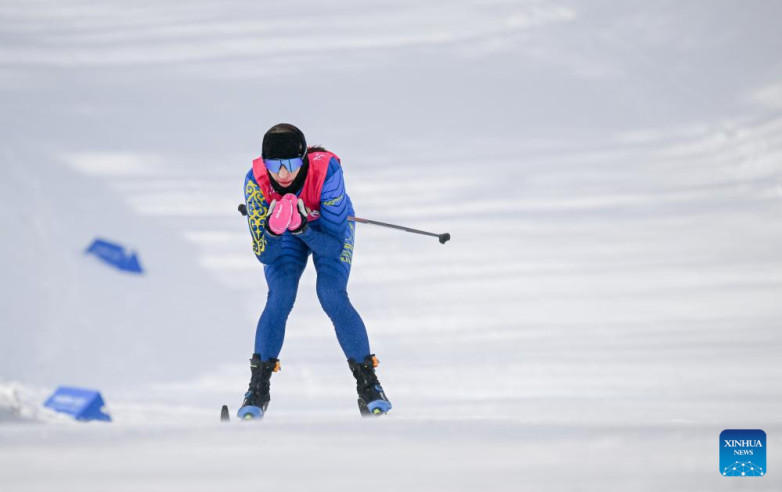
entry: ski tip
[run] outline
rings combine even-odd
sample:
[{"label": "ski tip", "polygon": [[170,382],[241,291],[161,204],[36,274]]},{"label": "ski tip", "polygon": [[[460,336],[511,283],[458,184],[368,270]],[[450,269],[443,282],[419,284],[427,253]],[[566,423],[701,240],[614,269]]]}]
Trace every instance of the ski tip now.
[{"label": "ski tip", "polygon": [[230,421],[230,417],[229,410],[227,405],[222,405],[220,418],[221,422],[228,422]]},{"label": "ski tip", "polygon": [[246,421],[260,419],[263,417],[263,411],[261,408],[253,406],[243,406],[238,410],[237,415],[238,418]]},{"label": "ski tip", "polygon": [[391,410],[392,406],[390,402],[383,400],[378,400],[368,403],[370,404],[365,403],[362,399],[358,399],[358,404],[361,416],[364,417],[375,417],[385,415]]},{"label": "ski tip", "polygon": [[377,416],[387,414],[391,410],[392,406],[390,402],[383,400],[378,400],[371,402],[367,405],[369,410],[371,414]]}]

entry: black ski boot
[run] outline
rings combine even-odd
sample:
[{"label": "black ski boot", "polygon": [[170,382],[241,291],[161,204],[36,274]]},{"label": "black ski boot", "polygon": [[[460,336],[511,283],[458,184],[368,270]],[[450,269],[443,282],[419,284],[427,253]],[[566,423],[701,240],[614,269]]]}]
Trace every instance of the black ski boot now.
[{"label": "black ski boot", "polygon": [[280,371],[280,364],[278,359],[270,359],[266,361],[261,361],[259,354],[254,354],[250,360],[251,364],[251,380],[247,391],[244,396],[243,404],[237,413],[237,418],[245,420],[259,419],[263,417],[270,401],[270,380],[272,373]]},{"label": "black ski boot", "polygon": [[372,354],[366,357],[363,362],[357,362],[352,359],[348,360],[349,367],[357,381],[358,404],[361,416],[371,416],[382,415],[388,412],[392,407],[390,402],[386,397],[382,387],[375,374],[375,369],[378,365],[380,361]]}]

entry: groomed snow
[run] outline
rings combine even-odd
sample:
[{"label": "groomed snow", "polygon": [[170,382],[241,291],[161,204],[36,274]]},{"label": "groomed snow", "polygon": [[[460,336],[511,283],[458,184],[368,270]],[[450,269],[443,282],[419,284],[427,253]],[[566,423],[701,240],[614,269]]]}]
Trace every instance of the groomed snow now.
[{"label": "groomed snow", "polygon": [[[393,2],[165,2],[5,0],[0,5],[0,162],[0,259],[0,491],[421,490],[780,490],[782,339],[782,90],[780,7],[769,2],[471,1]],[[268,416],[262,423],[218,422],[220,405],[236,410],[248,380],[254,330],[267,291],[239,213],[243,178],[267,128],[283,120],[300,125],[310,139],[340,154],[357,216],[452,234],[451,243],[360,224],[349,292],[366,323],[393,412],[380,420],[359,419],[352,380],[328,320],[317,303],[312,267],[306,271],[289,325]],[[725,478],[719,475],[719,432],[731,428],[764,429],[768,437],[768,475],[762,478]],[[78,424],[40,408],[40,403],[61,383],[101,389],[114,422]],[[138,251],[146,273],[138,277],[111,270],[83,251],[96,236],[117,240]]]}]

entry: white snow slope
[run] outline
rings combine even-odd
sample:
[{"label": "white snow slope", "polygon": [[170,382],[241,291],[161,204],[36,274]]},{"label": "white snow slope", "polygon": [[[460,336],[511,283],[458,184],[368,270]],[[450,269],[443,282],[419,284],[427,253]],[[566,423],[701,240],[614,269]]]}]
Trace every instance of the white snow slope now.
[{"label": "white snow slope", "polygon": [[[326,2],[1,0],[0,5],[0,230],[0,491],[421,490],[782,490],[782,358],[782,58],[781,3],[757,1],[536,1]],[[265,297],[265,284],[237,205],[242,199],[242,180],[268,126],[290,121],[342,157],[348,190],[360,216],[453,235],[451,243],[360,224],[349,294],[367,324],[381,379],[395,407],[386,418],[362,421],[355,406],[354,385],[328,320],[316,301],[312,268],[305,273],[281,355],[283,370],[273,377],[270,412],[261,423],[218,423],[220,404],[236,409],[247,383],[254,331]],[[719,473],[719,432],[733,428],[764,429],[768,436],[768,476],[724,479]],[[100,388],[115,421],[110,424],[73,424],[38,407],[59,384]],[[138,251],[146,273],[138,277],[113,271],[83,252],[95,236],[117,240]]]}]

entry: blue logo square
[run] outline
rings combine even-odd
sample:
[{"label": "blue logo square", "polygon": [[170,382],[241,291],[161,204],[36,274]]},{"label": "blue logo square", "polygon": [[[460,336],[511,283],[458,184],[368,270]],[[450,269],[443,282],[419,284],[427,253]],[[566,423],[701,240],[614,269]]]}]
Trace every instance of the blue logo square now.
[{"label": "blue logo square", "polygon": [[727,429],[720,434],[720,473],[724,476],[737,477],[762,476],[766,475],[766,435],[763,430]]}]

